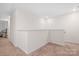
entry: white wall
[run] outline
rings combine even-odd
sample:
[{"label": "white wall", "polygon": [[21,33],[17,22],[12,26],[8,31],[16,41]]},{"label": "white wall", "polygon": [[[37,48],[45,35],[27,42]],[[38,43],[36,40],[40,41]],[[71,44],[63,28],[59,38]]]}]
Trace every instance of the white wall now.
[{"label": "white wall", "polygon": [[47,43],[48,33],[48,31],[44,31],[36,30],[27,30],[29,31],[25,30],[26,31],[21,30],[19,31],[17,31],[16,34],[17,38],[16,36],[16,42],[17,46],[27,53],[28,53],[32,52],[41,47]]},{"label": "white wall", "polygon": [[41,31],[40,32],[41,26],[39,25],[41,25],[38,18],[37,17],[32,15],[32,14],[29,13],[29,11],[24,12],[26,11],[20,9],[20,10],[17,9],[15,13],[16,14],[12,16],[11,21],[11,33],[12,31],[11,36],[12,36],[11,39],[13,40],[11,40],[16,46],[20,48],[26,52],[30,53],[31,52],[41,47],[47,43],[48,33],[48,31],[43,31],[45,30]]},{"label": "white wall", "polygon": [[16,34],[15,28],[16,30],[16,21],[15,23],[16,17],[16,12],[14,12],[10,17],[10,40],[16,47],[15,39],[16,35],[15,32]]},{"label": "white wall", "polygon": [[24,31],[16,31],[16,39],[15,40],[17,48],[18,47],[27,53],[28,53],[28,32]]},{"label": "white wall", "polygon": [[64,29],[65,32],[64,37],[64,41],[66,42],[70,42],[79,43],[79,12],[73,12],[73,13],[61,16],[56,18],[55,22],[55,26],[59,28]]},{"label": "white wall", "polygon": [[[10,25],[11,29],[11,41],[15,43],[14,44],[26,52],[31,52],[37,49],[47,43],[47,41],[49,42],[50,41],[54,43],[61,43],[61,41],[64,42],[68,42],[66,41],[70,42],[74,42],[78,43],[77,42],[79,43],[79,35],[78,37],[79,33],[79,23],[78,25],[79,20],[77,19],[79,19],[78,14],[79,16],[79,12],[66,15],[65,15],[58,17],[57,17],[53,19],[54,18],[48,19],[51,21],[47,21],[52,23],[46,23],[46,20],[45,22],[41,21],[41,18],[37,16],[34,16],[32,12],[31,14],[31,12],[27,10],[28,11],[25,11],[21,9],[17,9],[15,13],[12,15],[11,20],[11,27]],[[49,32],[48,32],[49,29],[53,30]],[[47,31],[43,31],[43,30],[47,30]],[[49,35],[49,33],[51,33],[50,36]],[[51,37],[49,38],[47,37]],[[50,39],[48,40],[46,39]]]},{"label": "white wall", "polygon": [[[53,41],[51,42],[63,41],[59,39],[63,39],[63,38],[61,35],[60,37],[57,35],[57,32],[58,32],[60,34],[60,33],[58,30],[56,33],[56,30],[55,33],[55,38],[53,33],[54,31],[53,32],[53,28],[54,30],[56,29],[62,30],[63,29],[59,28],[63,26],[58,27],[60,26],[56,25],[59,24],[54,22],[58,22],[54,19],[52,18],[47,19],[49,20],[44,20],[44,17],[42,20],[40,17],[32,15],[34,14],[27,10],[26,11],[22,9],[16,9],[15,13],[12,15],[11,20],[11,27],[10,25],[11,29],[11,40],[13,43],[14,44],[18,47],[25,51],[25,52],[29,52],[28,53],[33,51],[41,47],[47,43],[48,42]],[[49,31],[51,28],[52,31],[50,33],[51,33],[51,37],[49,36]],[[56,38],[57,36],[58,36],[58,39]]]},{"label": "white wall", "polygon": [[61,44],[61,46],[64,42],[64,30],[62,29],[54,29],[50,31],[49,32],[49,37],[50,41],[48,41],[52,43]]},{"label": "white wall", "polygon": [[27,10],[25,11],[21,9],[18,10],[17,8],[16,13],[16,20],[17,18],[16,23],[16,30],[20,29],[18,30],[22,29],[20,30],[33,29],[37,28],[38,24],[38,21],[35,16],[31,15],[33,14],[31,13]]},{"label": "white wall", "polygon": [[29,31],[28,34],[28,51],[31,52],[45,45],[46,44],[47,44],[48,35],[48,31],[44,30],[35,30],[33,31]]},{"label": "white wall", "polygon": [[[42,19],[47,17],[39,17],[35,15],[30,11],[21,9],[17,9],[16,12],[16,20],[17,18],[16,23],[16,30],[21,29],[22,30],[26,30],[39,29],[55,29],[55,27],[54,20],[56,19],[50,18],[52,19],[48,19],[50,20],[46,22],[46,21],[45,19],[43,23]],[[48,23],[47,24],[47,22],[48,22]]]},{"label": "white wall", "polygon": [[7,32],[8,30],[7,36],[8,34],[8,38],[10,41],[10,17],[9,15],[7,21],[8,19],[8,29]]}]

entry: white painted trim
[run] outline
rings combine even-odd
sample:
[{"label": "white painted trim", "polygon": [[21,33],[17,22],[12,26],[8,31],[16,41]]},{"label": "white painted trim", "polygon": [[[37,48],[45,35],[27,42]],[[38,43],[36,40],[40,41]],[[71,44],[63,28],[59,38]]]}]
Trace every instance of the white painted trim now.
[{"label": "white painted trim", "polygon": [[43,44],[38,48],[31,51],[27,51],[24,49],[18,46],[17,47],[19,48],[27,54],[29,54],[37,50],[47,44],[49,42],[47,42]]},{"label": "white painted trim", "polygon": [[45,43],[40,46],[40,47],[33,50],[27,53],[31,53],[39,49],[47,44],[48,42]]},{"label": "white painted trim", "polygon": [[18,46],[13,42],[10,40],[9,40],[16,48]]},{"label": "white painted trim", "polygon": [[29,54],[29,52],[22,48],[18,46],[16,46],[27,54]]},{"label": "white painted trim", "polygon": [[54,43],[60,45],[65,45],[65,43],[63,42],[54,41],[49,43]]},{"label": "white painted trim", "polygon": [[22,48],[18,46],[10,40],[9,40],[15,47],[20,49],[26,53],[27,55],[28,53],[28,52]]}]

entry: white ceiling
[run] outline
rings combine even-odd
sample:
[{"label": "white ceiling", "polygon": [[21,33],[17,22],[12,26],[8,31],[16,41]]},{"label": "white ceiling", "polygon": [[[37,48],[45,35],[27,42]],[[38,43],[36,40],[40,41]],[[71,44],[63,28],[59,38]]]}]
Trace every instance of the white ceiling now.
[{"label": "white ceiling", "polygon": [[21,3],[17,4],[19,3],[16,4],[8,3],[0,3],[0,16],[10,15],[10,12],[11,14],[13,10],[18,7],[22,7],[26,10],[27,9],[34,14],[41,17],[46,16],[53,17],[65,14],[71,12],[72,10],[75,6],[79,6],[79,4],[75,3],[62,3],[64,4],[60,3],[24,3],[26,4]]}]

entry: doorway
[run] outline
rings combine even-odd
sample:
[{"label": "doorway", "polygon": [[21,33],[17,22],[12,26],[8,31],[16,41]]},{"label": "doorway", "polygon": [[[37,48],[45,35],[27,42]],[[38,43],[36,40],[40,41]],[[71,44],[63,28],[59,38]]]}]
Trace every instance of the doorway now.
[{"label": "doorway", "polygon": [[0,38],[7,38],[8,36],[8,21],[4,21],[0,20]]}]

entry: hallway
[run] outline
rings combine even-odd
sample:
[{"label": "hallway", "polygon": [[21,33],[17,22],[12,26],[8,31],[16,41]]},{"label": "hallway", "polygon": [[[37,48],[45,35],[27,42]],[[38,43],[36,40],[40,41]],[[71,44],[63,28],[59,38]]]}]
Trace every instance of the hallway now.
[{"label": "hallway", "polygon": [[4,38],[0,38],[0,56],[22,56],[26,55],[24,52],[16,48],[10,43],[8,39]]}]

